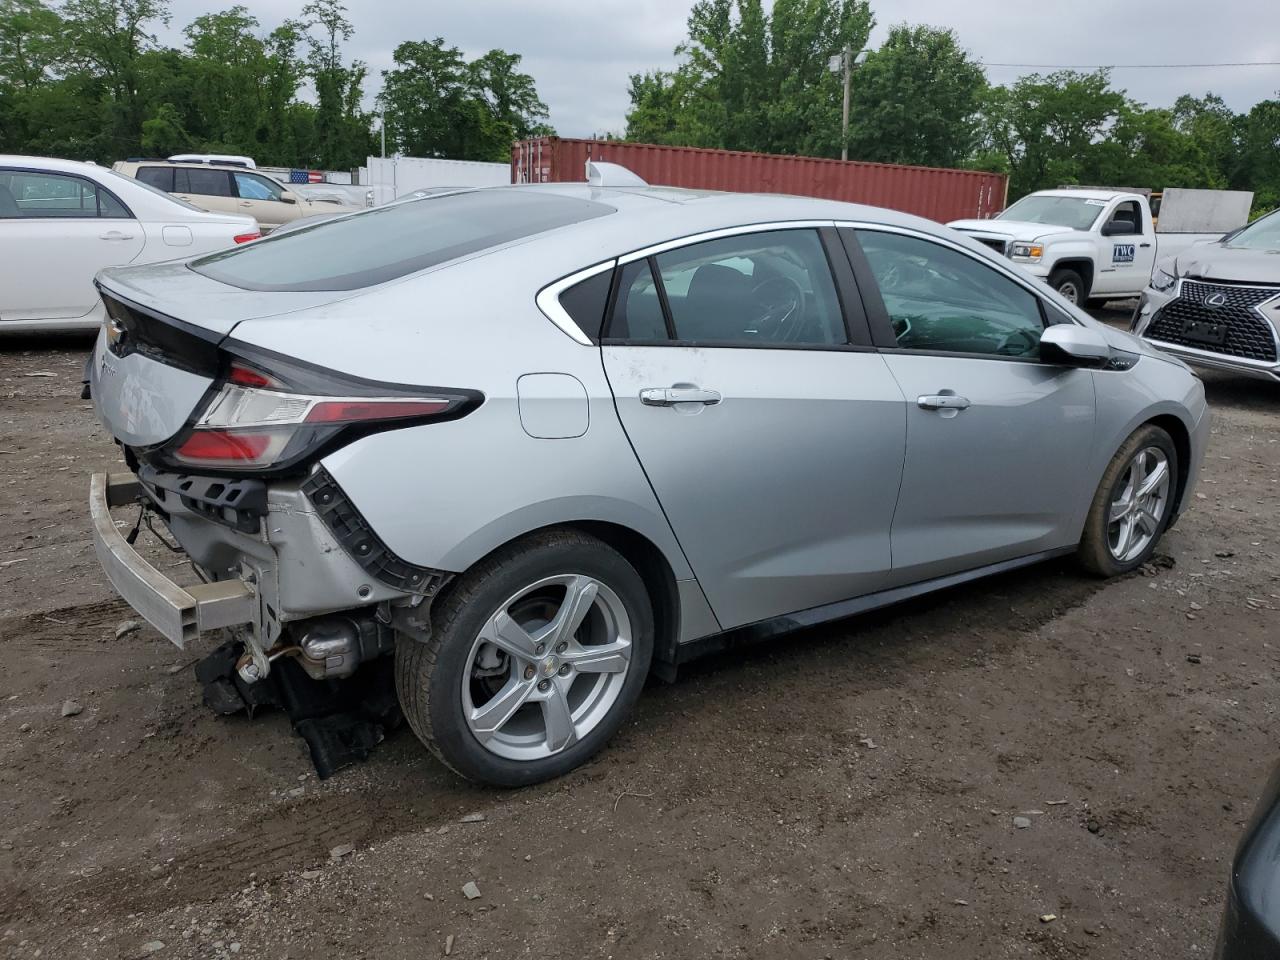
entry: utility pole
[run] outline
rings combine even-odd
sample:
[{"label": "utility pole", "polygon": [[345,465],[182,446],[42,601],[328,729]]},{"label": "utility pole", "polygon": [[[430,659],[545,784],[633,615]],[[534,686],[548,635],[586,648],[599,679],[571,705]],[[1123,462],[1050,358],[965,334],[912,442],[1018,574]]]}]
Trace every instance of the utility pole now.
[{"label": "utility pole", "polygon": [[841,160],[848,161],[848,146],[847,145],[849,126],[851,76],[852,70],[852,48],[846,45],[841,54],[843,73],[843,94],[841,152]]}]

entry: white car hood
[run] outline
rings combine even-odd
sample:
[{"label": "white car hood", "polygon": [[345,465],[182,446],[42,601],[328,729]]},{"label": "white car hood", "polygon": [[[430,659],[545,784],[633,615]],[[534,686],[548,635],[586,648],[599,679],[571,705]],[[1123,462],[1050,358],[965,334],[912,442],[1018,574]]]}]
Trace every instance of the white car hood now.
[{"label": "white car hood", "polygon": [[972,234],[1025,242],[1041,240],[1051,236],[1070,234],[1079,232],[1067,227],[1020,221],[993,219],[972,219],[953,221],[947,225],[954,229]]}]

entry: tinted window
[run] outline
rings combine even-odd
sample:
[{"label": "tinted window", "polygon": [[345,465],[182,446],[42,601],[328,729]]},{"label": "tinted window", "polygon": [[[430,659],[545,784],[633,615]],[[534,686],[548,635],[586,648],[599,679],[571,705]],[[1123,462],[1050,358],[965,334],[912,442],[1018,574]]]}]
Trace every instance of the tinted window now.
[{"label": "tinted window", "polygon": [[153,187],[168,192],[172,192],[174,188],[174,169],[163,167],[139,167],[136,172],[136,179]]},{"label": "tinted window", "polygon": [[27,219],[121,217],[129,217],[128,211],[108,193],[90,181],[80,177],[50,173],[0,170],[0,218],[22,218]]},{"label": "tinted window", "polygon": [[254,200],[279,200],[283,188],[263,177],[251,174],[235,173],[233,175],[239,197]]},{"label": "tinted window", "polygon": [[578,326],[589,338],[598,339],[607,305],[612,277],[612,270],[606,270],[586,279],[563,291],[559,297],[560,304]]},{"label": "tinted window", "polygon": [[811,230],[781,230],[747,234],[692,245],[656,256],[655,261],[662,280],[677,339],[684,341],[772,345],[795,344],[827,345],[847,342],[842,315],[830,270],[818,233]]},{"label": "tinted window", "polygon": [[131,213],[124,207],[122,203],[106,190],[98,188],[99,215],[104,218],[123,219],[131,218]]},{"label": "tinted window", "polygon": [[381,283],[512,241],[614,212],[612,207],[597,202],[521,189],[492,188],[389,205],[324,223],[321,228],[298,230],[193,261],[191,268],[218,281],[248,289],[275,291],[350,290]]},{"label": "tinted window", "polygon": [[175,182],[175,192],[205,196],[213,196],[228,197],[232,196],[228,172],[220,170],[181,168],[176,168],[174,172]]},{"label": "tinted window", "polygon": [[668,332],[656,283],[652,273],[649,259],[626,264],[620,273],[617,298],[614,307],[609,330],[609,337],[627,340],[656,342],[669,340]]},{"label": "tinted window", "polygon": [[876,279],[900,348],[1019,357],[1038,357],[1040,337],[1044,328],[1037,298],[1023,287],[972,257],[930,241],[898,234],[858,231],[858,238]]},{"label": "tinted window", "polygon": [[1132,225],[1132,233],[1137,234],[1142,233],[1142,218],[1139,204],[1135,201],[1127,201],[1118,204],[1112,216],[1112,220],[1125,221]]}]

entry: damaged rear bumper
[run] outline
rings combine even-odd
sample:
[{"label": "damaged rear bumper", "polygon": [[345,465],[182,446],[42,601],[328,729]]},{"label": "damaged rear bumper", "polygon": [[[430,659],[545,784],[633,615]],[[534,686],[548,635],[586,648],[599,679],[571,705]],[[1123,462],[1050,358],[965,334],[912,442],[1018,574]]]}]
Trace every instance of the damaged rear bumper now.
[{"label": "damaged rear bumper", "polygon": [[110,515],[110,507],[141,503],[146,496],[141,483],[131,474],[110,475],[98,473],[91,476],[89,503],[95,549],[98,559],[113,587],[130,606],[159,632],[181,649],[205,632],[254,622],[257,600],[254,590],[242,580],[229,580],[190,586],[179,586],[144,559],[117,529]]}]

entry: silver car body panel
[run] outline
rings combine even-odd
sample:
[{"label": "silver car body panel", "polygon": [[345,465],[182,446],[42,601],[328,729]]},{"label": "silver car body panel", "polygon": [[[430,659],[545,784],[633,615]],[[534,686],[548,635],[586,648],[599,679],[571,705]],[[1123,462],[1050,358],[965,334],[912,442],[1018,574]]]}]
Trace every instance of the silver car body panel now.
[{"label": "silver car body panel", "polygon": [[[235,341],[367,380],[479,390],[485,401],[463,418],[368,435],[326,455],[321,463],[381,540],[401,559],[426,567],[458,573],[506,543],[534,530],[574,522],[610,524],[646,538],[664,557],[676,582],[681,641],[813,608],[836,609],[850,597],[899,596],[906,587],[1062,551],[1077,542],[1101,473],[1127,435],[1153,416],[1175,416],[1191,435],[1193,481],[1208,431],[1202,387],[1182,364],[1101,325],[983,245],[931,222],[889,211],[806,198],[542,185],[504,189],[555,191],[610,204],[616,213],[512,242],[363,290],[335,293],[263,293],[227,287],[180,267],[111,271],[104,284],[157,310],[230,336]],[[1142,355],[1132,369],[1089,371],[1029,362],[855,348],[793,349],[597,345],[557,302],[561,290],[618,262],[732,232],[837,224],[910,232],[963,251],[1014,280],[1075,322],[1101,330],[1116,347]],[[368,581],[359,566],[316,578],[313,591],[279,559],[281,604],[289,616],[359,604],[344,592]],[[282,513],[298,563],[349,561],[298,500]],[[721,403],[656,407],[640,404],[640,390],[686,384],[720,391]],[[919,407],[916,396],[946,390],[968,397],[970,407],[953,417]],[[199,527],[193,518],[179,539],[207,552],[229,541],[227,532]],[[119,414],[105,410],[103,420],[120,437]],[[148,438],[173,425],[156,419]]]},{"label": "silver car body panel", "polygon": [[113,436],[129,446],[148,446],[165,441],[181,429],[212,383],[210,379],[155,360],[145,354],[136,352],[120,358],[108,351],[105,332],[100,330],[89,365],[89,382],[94,406],[100,420]]},{"label": "silver car body panel", "polygon": [[[727,628],[882,589],[891,569],[890,528],[901,475],[905,432],[905,403],[882,356],[872,351],[779,350],[605,345],[604,361],[617,401],[617,412],[720,623]],[[640,401],[640,390],[687,384],[718,391],[724,399],[712,406],[694,402],[652,407]]]},{"label": "silver car body panel", "polygon": [[[1076,543],[1097,480],[1088,467],[1095,431],[1094,372],[1015,360],[894,352],[884,357],[902,392],[911,399],[907,409],[907,456],[893,524],[893,586]],[[923,409],[915,398],[938,394],[962,397],[970,405],[949,417],[947,409]]]}]

